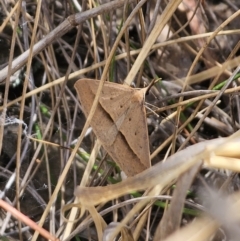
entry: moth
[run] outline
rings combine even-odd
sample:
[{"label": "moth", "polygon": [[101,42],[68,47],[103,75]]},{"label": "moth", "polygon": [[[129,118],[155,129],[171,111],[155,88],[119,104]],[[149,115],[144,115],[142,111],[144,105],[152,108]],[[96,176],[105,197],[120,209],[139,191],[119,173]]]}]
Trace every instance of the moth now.
[{"label": "moth", "polygon": [[[144,104],[144,100],[146,88],[138,90],[128,86],[109,82],[105,82],[100,96],[98,105],[90,124],[95,134],[100,141],[102,145],[111,157],[128,176],[133,176],[141,172],[150,167],[150,157],[146,114]],[[92,79],[80,79],[74,84],[85,115],[88,116],[92,106],[100,81]]]}]

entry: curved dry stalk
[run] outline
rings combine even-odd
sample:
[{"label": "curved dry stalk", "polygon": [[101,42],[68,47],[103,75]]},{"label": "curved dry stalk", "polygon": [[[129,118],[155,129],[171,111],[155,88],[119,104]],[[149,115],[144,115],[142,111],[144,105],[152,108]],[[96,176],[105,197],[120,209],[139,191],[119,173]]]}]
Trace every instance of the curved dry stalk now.
[{"label": "curved dry stalk", "polygon": [[[211,165],[210,158],[216,153],[214,152],[219,150],[219,146],[228,143],[230,137],[228,138],[220,138],[212,140],[199,143],[189,147],[171,156],[163,163],[161,162],[139,174],[133,177],[130,177],[123,181],[117,184],[109,186],[103,187],[78,187],[75,193],[79,198],[80,203],[84,206],[92,205],[96,205],[113,199],[123,195],[129,193],[136,191],[143,190],[160,184],[163,180],[167,180],[169,182],[179,176],[181,172],[179,168],[181,167],[183,168],[182,172],[186,171],[189,168],[200,160],[204,160],[206,165]],[[239,141],[237,136],[234,142],[237,143]],[[175,171],[173,175],[171,177],[171,172]],[[240,131],[236,134],[240,136]]]},{"label": "curved dry stalk", "polygon": [[[229,160],[228,165],[228,169],[240,171],[239,164],[240,155],[238,149],[234,146],[238,146],[240,142],[240,130],[236,133],[228,138],[220,138],[199,143],[189,147],[171,156],[163,163],[159,163],[145,171],[133,177],[130,177],[117,184],[103,187],[77,187],[75,194],[79,199],[79,205],[84,209],[93,208],[93,206],[103,203],[121,196],[127,193],[130,193],[136,191],[150,189],[148,194],[149,200],[145,200],[137,204],[124,219],[115,231],[112,237],[113,238],[130,219],[136,213],[150,200],[152,196],[159,194],[162,190],[174,180],[193,166],[200,163],[203,161],[206,166],[211,166],[215,157],[218,153],[225,156]],[[234,157],[238,159],[238,163],[232,162],[231,161],[232,154],[229,155],[227,151],[232,150],[232,144],[235,148]],[[224,152],[220,151],[225,147]]]}]

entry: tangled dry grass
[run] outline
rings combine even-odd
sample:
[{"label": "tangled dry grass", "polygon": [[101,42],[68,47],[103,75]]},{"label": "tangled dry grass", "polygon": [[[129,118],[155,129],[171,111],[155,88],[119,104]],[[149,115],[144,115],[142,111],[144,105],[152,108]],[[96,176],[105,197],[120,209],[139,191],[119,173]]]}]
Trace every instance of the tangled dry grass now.
[{"label": "tangled dry grass", "polygon": [[[240,5],[238,1],[189,0],[149,1],[144,0],[88,1],[12,1],[0,1],[1,16],[0,37],[0,108],[1,112],[0,139],[0,224],[0,237],[6,240],[113,240],[114,236],[123,240],[217,240],[238,240],[239,234],[239,150],[239,125],[240,121],[239,88],[239,40],[240,26],[239,21]],[[107,154],[89,127],[90,119],[85,119],[73,85],[80,78],[90,78],[130,85],[135,88],[147,87],[155,78],[156,82],[145,97],[150,151],[152,167],[133,177],[125,178],[119,168]],[[132,160],[126,159],[126,164]]]}]

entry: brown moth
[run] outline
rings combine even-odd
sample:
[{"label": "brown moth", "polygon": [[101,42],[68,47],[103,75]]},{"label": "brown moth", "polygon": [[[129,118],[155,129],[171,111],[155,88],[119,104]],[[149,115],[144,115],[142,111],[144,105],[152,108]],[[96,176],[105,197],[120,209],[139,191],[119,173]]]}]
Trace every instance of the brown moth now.
[{"label": "brown moth", "polygon": [[[146,89],[137,90],[128,86],[109,82],[105,82],[100,96],[98,105],[91,122],[92,129],[104,148],[112,158],[128,176],[133,176],[141,172],[150,167],[150,160],[148,134],[145,109],[144,106],[144,97]],[[92,106],[100,81],[91,79],[81,79],[74,83],[85,115],[88,116]]]}]

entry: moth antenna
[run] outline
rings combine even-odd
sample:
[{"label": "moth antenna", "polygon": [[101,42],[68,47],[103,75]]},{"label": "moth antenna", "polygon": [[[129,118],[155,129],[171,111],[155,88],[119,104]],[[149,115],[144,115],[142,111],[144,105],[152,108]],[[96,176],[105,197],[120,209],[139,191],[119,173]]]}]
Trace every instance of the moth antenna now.
[{"label": "moth antenna", "polygon": [[162,79],[160,78],[156,78],[158,79],[153,79],[150,83],[146,88],[146,89],[145,93],[148,94],[150,89],[152,88],[152,86],[160,80]]}]

